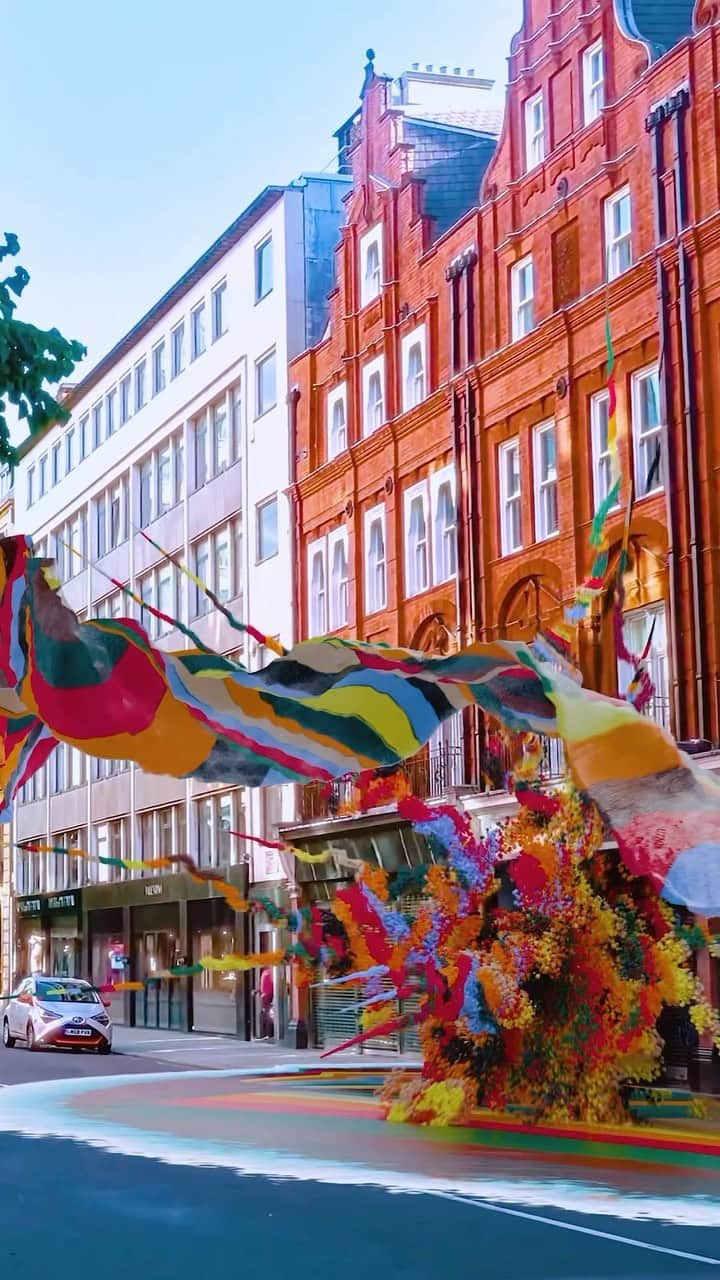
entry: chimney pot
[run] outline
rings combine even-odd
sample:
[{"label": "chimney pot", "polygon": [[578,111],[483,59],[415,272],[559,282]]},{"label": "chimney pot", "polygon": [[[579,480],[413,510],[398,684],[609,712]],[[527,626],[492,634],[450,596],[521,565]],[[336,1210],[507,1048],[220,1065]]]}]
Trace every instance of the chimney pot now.
[{"label": "chimney pot", "polygon": [[442,64],[439,68],[440,73],[442,74],[446,74],[447,72],[447,66]]},{"label": "chimney pot", "polygon": [[419,62],[415,62],[411,64],[411,69],[414,71],[418,71],[420,66]]},{"label": "chimney pot", "polygon": [[470,67],[467,71],[467,76],[470,77],[474,77],[475,73],[475,69]]},{"label": "chimney pot", "polygon": [[460,75],[461,73],[461,67],[454,67],[453,71],[455,75]]},{"label": "chimney pot", "polygon": [[426,65],[425,69],[427,73],[432,73],[433,69],[433,64],[426,64]]}]

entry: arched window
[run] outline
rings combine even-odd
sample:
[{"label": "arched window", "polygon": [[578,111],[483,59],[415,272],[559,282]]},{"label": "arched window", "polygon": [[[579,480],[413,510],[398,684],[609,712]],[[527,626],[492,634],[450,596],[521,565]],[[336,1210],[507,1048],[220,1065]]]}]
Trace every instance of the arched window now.
[{"label": "arched window", "polygon": [[330,629],[334,630],[347,624],[349,611],[348,590],[348,574],[347,549],[344,537],[340,537],[335,541],[332,551],[331,575],[330,612]]},{"label": "arched window", "polygon": [[435,560],[436,580],[441,583],[454,577],[457,571],[457,541],[456,526],[457,522],[456,507],[450,481],[445,481],[438,487],[435,517]]},{"label": "arched window", "polygon": [[411,408],[421,403],[425,396],[425,374],[422,347],[420,342],[415,342],[410,348],[408,354],[406,377],[406,408]]},{"label": "arched window", "polygon": [[327,630],[325,557],[323,549],[318,549],[313,555],[312,560],[310,594],[310,628],[312,637],[323,636]]},{"label": "arched window", "polygon": [[408,594],[412,596],[425,591],[429,585],[427,525],[424,498],[419,494],[412,499],[410,506],[408,525]]}]

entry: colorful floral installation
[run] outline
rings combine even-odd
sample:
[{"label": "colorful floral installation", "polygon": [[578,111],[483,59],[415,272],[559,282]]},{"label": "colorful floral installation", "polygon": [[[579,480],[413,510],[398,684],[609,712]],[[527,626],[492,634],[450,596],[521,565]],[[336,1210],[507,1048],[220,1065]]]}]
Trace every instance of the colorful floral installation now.
[{"label": "colorful floral installation", "polygon": [[[335,969],[329,964],[329,980],[359,988],[363,1029],[345,1046],[418,1027],[423,1058],[421,1075],[392,1074],[383,1096],[388,1119],[435,1124],[460,1123],[478,1105],[497,1111],[520,1110],[535,1119],[607,1122],[626,1119],[625,1090],[631,1084],[649,1084],[660,1075],[662,1044],[656,1025],[664,1006],[686,1007],[698,1032],[709,1031],[720,1045],[720,1026],[689,966],[691,948],[709,941],[701,926],[689,924],[642,879],[632,877],[614,849],[604,847],[604,828],[596,810],[571,788],[546,793],[524,781],[518,785],[519,814],[486,836],[476,836],[469,818],[451,805],[428,805],[412,797],[399,801],[398,812],[443,860],[425,869],[423,901],[413,912],[404,913],[393,889],[393,877],[376,867],[364,867],[354,884],[338,891],[333,910],[348,943]],[[402,1003],[413,998],[411,1011],[403,1011]]]}]

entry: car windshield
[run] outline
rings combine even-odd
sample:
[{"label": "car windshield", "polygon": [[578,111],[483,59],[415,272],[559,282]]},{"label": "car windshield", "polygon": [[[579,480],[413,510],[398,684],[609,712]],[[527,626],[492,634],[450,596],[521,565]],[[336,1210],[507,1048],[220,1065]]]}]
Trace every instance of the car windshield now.
[{"label": "car windshield", "polygon": [[48,1001],[93,1004],[100,1003],[100,998],[93,988],[87,984],[69,981],[47,982],[39,981],[37,985],[37,994],[39,999]]}]

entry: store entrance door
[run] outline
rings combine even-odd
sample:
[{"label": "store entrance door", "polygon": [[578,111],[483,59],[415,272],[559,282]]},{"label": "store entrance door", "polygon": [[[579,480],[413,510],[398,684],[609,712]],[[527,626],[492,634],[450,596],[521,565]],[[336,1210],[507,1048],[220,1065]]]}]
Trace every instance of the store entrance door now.
[{"label": "store entrance door", "polygon": [[176,934],[169,930],[154,930],[137,934],[135,944],[135,966],[138,980],[144,983],[143,990],[136,993],[135,1006],[135,1026],[161,1029],[181,1029],[183,1024],[182,1016],[180,980],[164,978],[159,976],[175,963],[176,949]]},{"label": "store entrance door", "polygon": [[[284,966],[269,966],[253,970],[253,1039],[282,1040],[286,1032],[287,1018],[287,981]],[[256,933],[258,951],[264,954],[280,949],[280,932],[273,928],[260,926]]]}]

